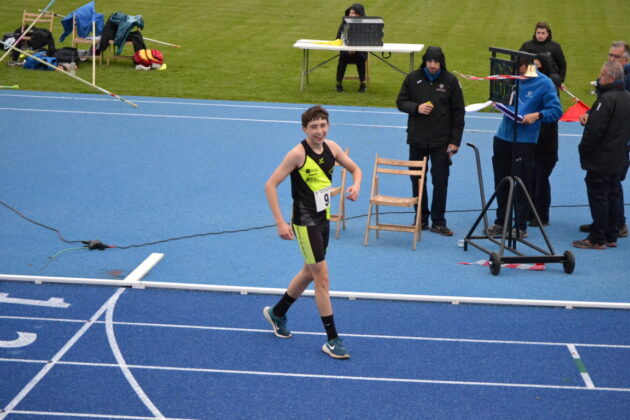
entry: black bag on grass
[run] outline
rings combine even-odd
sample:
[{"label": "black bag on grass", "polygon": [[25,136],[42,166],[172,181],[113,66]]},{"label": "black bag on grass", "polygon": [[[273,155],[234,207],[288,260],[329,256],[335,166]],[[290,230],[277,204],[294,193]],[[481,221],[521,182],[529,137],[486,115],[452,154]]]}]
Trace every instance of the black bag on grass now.
[{"label": "black bag on grass", "polygon": [[54,56],[59,64],[64,63],[74,63],[78,66],[80,61],[77,48],[68,47],[64,47],[55,51]]}]

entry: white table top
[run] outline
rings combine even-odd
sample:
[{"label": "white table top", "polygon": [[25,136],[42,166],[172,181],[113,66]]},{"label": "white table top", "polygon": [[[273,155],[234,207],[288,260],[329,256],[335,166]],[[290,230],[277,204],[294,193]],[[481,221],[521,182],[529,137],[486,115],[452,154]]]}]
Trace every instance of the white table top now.
[{"label": "white table top", "polygon": [[412,44],[390,43],[384,43],[383,46],[338,46],[327,44],[321,44],[321,42],[328,42],[330,41],[318,40],[300,39],[293,44],[294,48],[313,50],[351,51],[380,52],[409,53],[420,52],[424,48],[424,44]]}]

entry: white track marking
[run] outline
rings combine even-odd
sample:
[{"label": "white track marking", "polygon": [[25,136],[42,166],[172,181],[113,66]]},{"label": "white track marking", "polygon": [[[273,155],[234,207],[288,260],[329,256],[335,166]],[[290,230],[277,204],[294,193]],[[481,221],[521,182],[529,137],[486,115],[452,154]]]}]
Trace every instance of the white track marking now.
[{"label": "white track marking", "polygon": [[143,403],[151,412],[154,416],[160,419],[164,419],[164,416],[148,397],[131,372],[118,346],[113,329],[113,313],[118,298],[121,294],[117,294],[115,299],[110,299],[108,303],[106,315],[106,327],[107,337],[113,354],[122,372],[134,391]]},{"label": "white track marking", "polygon": [[[16,414],[35,415],[66,418],[71,417],[82,417],[112,419],[146,420],[153,420],[155,417],[136,416],[120,415],[106,414],[80,413],[52,412],[33,411],[19,410],[15,410],[12,412]],[[192,420],[194,419],[176,418],[165,418],[165,420]]]},{"label": "white track marking", "polygon": [[571,354],[583,380],[587,388],[595,388],[594,384],[582,361],[580,356],[574,344],[569,344],[567,346]]},{"label": "white track marking", "polygon": [[16,298],[10,298],[8,293],[0,293],[0,303],[6,303],[27,305],[36,306],[48,307],[63,308],[67,308],[71,305],[64,302],[63,298],[52,297],[45,301],[43,300],[28,299]]},{"label": "white track marking", "polygon": [[[494,344],[534,345],[545,346],[560,346],[564,347],[571,345],[580,347],[601,348],[609,348],[630,349],[630,345],[614,344],[577,343],[555,342],[546,342],[507,340],[468,339],[458,338],[389,335],[361,334],[344,333],[343,336],[371,339],[381,339],[423,341],[455,342]],[[122,325],[147,327],[187,329],[200,330],[260,333],[269,334],[269,329],[258,329],[227,327],[154,323],[130,322],[116,321],[112,325]],[[46,318],[28,317],[0,316],[0,319],[15,319],[45,321],[58,322],[84,322],[76,320]],[[300,335],[323,336],[325,332],[292,331],[293,334]],[[95,321],[95,323],[106,323],[103,321]]]},{"label": "white track marking", "polygon": [[[577,386],[513,383],[469,381],[433,380],[429,379],[361,376],[351,376],[284,372],[241,370],[202,368],[191,368],[172,366],[136,365],[128,365],[129,368],[163,371],[189,372],[265,376],[285,377],[315,379],[326,379],[396,383],[437,384],[468,386],[484,386],[507,387],[549,389],[559,389],[585,391],[630,392],[630,388],[604,387],[598,387],[590,388],[583,386]],[[107,363],[95,363],[73,362],[68,361],[57,363],[61,365],[106,367],[119,368],[119,364]],[[0,361],[8,361],[5,359],[0,359]]]},{"label": "white track marking", "polygon": [[13,340],[4,341],[0,340],[0,348],[15,348],[24,347],[29,345],[33,343],[37,338],[37,334],[29,332],[21,332],[17,331],[18,337]]},{"label": "white track marking", "polygon": [[61,359],[94,323],[108,307],[109,303],[113,298],[117,299],[120,294],[126,289],[123,288],[119,288],[110,299],[101,306],[96,312],[74,335],[32,379],[4,408],[0,413],[0,420],[4,419],[28,394],[44,377],[56,363],[58,363]]},{"label": "white track marking", "polygon": [[[234,121],[245,122],[272,123],[291,124],[296,125],[301,123],[298,121],[279,120],[269,119],[257,119],[237,118],[221,117],[199,116],[164,114],[144,114],[136,113],[132,114],[117,112],[82,111],[47,109],[23,108],[0,108],[0,110],[24,112],[38,112],[61,113],[88,115],[103,115],[132,117],[161,118],[204,120]],[[407,129],[406,125],[389,125],[367,124],[337,123],[331,123],[332,126],[366,127],[373,128]],[[464,129],[464,132],[491,133],[495,133],[497,130]],[[581,134],[566,134],[560,133],[559,136],[572,137],[581,137]]]}]

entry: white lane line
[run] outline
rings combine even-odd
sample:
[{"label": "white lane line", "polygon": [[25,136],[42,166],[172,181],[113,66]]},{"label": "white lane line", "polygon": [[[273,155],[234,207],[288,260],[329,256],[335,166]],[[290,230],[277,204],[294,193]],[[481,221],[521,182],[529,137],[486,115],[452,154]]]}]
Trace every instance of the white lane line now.
[{"label": "white lane line", "polygon": [[107,300],[96,312],[52,358],[29,382],[4,408],[0,413],[0,420],[4,419],[28,394],[44,377],[54,366],[88,330],[108,307],[109,303],[112,299],[117,299],[120,294],[126,289],[120,288]]},{"label": "white lane line", "polygon": [[594,384],[588,372],[587,371],[585,366],[581,359],[581,358],[574,344],[568,344],[567,346],[584,382],[587,388],[595,388]]},{"label": "white lane line", "polygon": [[[105,415],[90,413],[78,413],[56,412],[30,411],[22,410],[14,410],[13,413],[18,414],[31,415],[35,415],[66,418],[71,417],[79,417],[111,419],[118,419],[141,420],[154,420],[154,417],[153,417],[122,415],[109,414]],[[194,419],[178,418],[165,418],[165,420],[192,420]]]},{"label": "white lane line", "polygon": [[[170,366],[136,365],[127,365],[127,368],[166,371],[211,373],[287,377],[321,379],[328,379],[383,382],[400,383],[442,384],[453,385],[478,386],[516,387],[525,388],[557,389],[576,390],[592,390],[612,392],[630,392],[630,388],[604,387],[595,387],[555,385],[516,383],[486,382],[474,381],[460,381],[438,380],[409,378],[354,376],[332,375],[265,371],[233,370],[227,369],[193,368]],[[79,362],[68,361],[59,361],[58,365],[120,368],[119,364],[109,363]],[[1,362],[13,362],[16,360],[0,358]],[[40,363],[43,361],[34,361],[31,363]],[[20,362],[29,362],[21,360]]]},{"label": "white lane line", "polygon": [[121,294],[117,294],[116,299],[110,299],[107,309],[106,316],[106,327],[107,337],[113,354],[123,374],[144,405],[149,409],[154,416],[160,419],[164,419],[165,417],[146,394],[131,372],[121,352],[116,340],[113,328],[113,313],[118,298]]},{"label": "white lane line", "polygon": [[[439,337],[411,336],[382,335],[374,334],[362,334],[344,333],[342,336],[371,339],[384,339],[418,341],[457,342],[472,343],[495,344],[533,345],[546,346],[560,346],[564,347],[571,345],[582,347],[599,348],[607,348],[630,349],[630,345],[618,344],[573,343],[559,342],[545,342],[510,340],[499,340],[451,338]],[[113,325],[122,325],[148,327],[189,329],[198,330],[258,333],[269,333],[269,329],[259,329],[228,327],[208,326],[177,324],[153,323],[113,321]],[[84,322],[79,320],[51,318],[13,316],[0,316],[0,319],[14,319],[59,322]],[[292,331],[293,334],[301,335],[324,336],[325,332],[296,331]],[[105,321],[95,321],[95,323],[105,323]]]},{"label": "white lane line", "polygon": [[[133,100],[138,104],[154,104],[163,105],[212,107],[219,108],[234,108],[257,109],[284,110],[292,110],[302,112],[304,111],[304,106],[299,107],[295,106],[261,105],[231,104],[221,103],[214,103],[202,102],[205,100],[199,100],[199,102],[188,102],[160,100]],[[108,98],[92,98],[42,95],[28,95],[10,94],[0,94],[0,96],[24,98],[45,99],[54,99],[78,101],[80,100],[87,101],[92,101],[117,102],[119,101]],[[397,111],[358,110],[328,107],[328,111],[333,112],[390,115],[404,116],[403,112]],[[494,116],[484,116],[478,115],[474,116],[470,115],[465,118],[500,120],[502,118],[498,113]]]},{"label": "white lane line", "polygon": [[[17,108],[0,108],[0,110],[26,112],[39,112],[62,113],[89,115],[103,115],[133,117],[162,118],[182,119],[205,120],[235,121],[244,122],[274,123],[291,124],[300,124],[299,121],[276,120],[270,119],[256,119],[238,118],[220,117],[198,116],[163,114],[132,114],[116,112],[86,111],[59,110],[53,109]],[[406,129],[406,125],[388,125],[366,124],[338,123],[332,122],[331,126],[345,126],[358,127],[379,128],[402,129]],[[495,133],[497,130],[464,129],[464,132]],[[558,133],[562,137],[581,137],[581,134],[568,134]]]}]

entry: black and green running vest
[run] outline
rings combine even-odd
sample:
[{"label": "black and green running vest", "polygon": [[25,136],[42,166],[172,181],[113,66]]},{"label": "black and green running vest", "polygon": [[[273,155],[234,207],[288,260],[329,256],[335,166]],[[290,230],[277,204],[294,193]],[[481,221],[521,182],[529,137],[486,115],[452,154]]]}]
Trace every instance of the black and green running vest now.
[{"label": "black and green running vest", "polygon": [[291,186],[293,202],[293,206],[292,223],[297,225],[306,226],[312,226],[320,224],[327,223],[330,216],[330,207],[323,211],[317,213],[314,192],[322,189],[331,186],[335,159],[331,150],[325,142],[323,144],[323,153],[316,154],[304,139],[301,143],[305,150],[305,160],[302,166],[291,172]]}]

